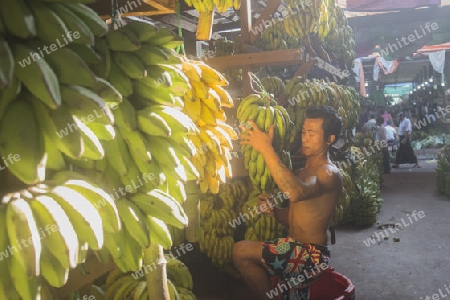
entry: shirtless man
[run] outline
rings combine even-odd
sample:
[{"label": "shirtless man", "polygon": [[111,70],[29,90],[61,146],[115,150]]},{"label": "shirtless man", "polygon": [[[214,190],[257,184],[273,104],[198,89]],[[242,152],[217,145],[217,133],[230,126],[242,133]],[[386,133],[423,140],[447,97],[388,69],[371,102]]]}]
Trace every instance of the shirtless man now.
[{"label": "shirtless man", "polygon": [[[342,189],[342,179],[339,169],[330,161],[328,151],[330,145],[338,140],[342,125],[342,120],[333,108],[327,106],[309,107],[306,112],[306,118],[302,128],[302,144],[301,153],[306,159],[305,167],[293,173],[281,162],[272,146],[274,127],[270,128],[268,133],[260,131],[252,120],[248,120],[253,129],[242,127],[248,135],[240,135],[242,145],[250,145],[264,156],[265,161],[275,181],[282,192],[289,194],[289,207],[284,209],[271,205],[264,196],[260,196],[258,206],[262,213],[274,216],[279,222],[289,226],[289,236],[285,238],[279,238],[269,242],[241,241],[235,244],[233,251],[233,262],[250,288],[255,292],[255,299],[308,299],[306,295],[297,294],[292,298],[287,298],[294,293],[309,293],[308,284],[320,275],[321,271],[326,269],[329,261],[330,253],[327,246],[328,240],[327,229]],[[289,292],[281,296],[281,292],[273,294],[273,278],[278,278],[279,282],[289,283]]]}]

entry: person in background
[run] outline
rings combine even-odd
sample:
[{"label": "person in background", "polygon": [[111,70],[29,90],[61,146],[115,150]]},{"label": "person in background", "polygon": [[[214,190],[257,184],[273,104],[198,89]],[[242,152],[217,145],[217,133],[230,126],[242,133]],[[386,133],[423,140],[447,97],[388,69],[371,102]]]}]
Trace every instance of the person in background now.
[{"label": "person in background", "polygon": [[387,145],[388,145],[387,140],[387,131],[384,125],[383,126],[384,121],[383,117],[378,117],[376,121],[377,125],[378,125],[377,136],[377,142],[380,144],[383,158],[383,172],[386,173],[390,173],[391,169],[389,153]]},{"label": "person in background", "polygon": [[370,131],[371,132],[376,136],[377,126],[375,117],[375,113],[371,112],[369,115],[369,119],[364,125],[362,129],[363,132],[365,133]]},{"label": "person in background", "polygon": [[389,121],[389,119],[392,123],[392,117],[388,109],[386,107],[384,110],[384,113],[380,115],[383,119],[383,125],[385,126],[387,125],[387,121]]},{"label": "person in background", "polygon": [[418,163],[417,158],[411,145],[411,141],[410,136],[412,129],[411,121],[408,118],[407,119],[402,111],[399,115],[400,124],[399,125],[399,129],[398,136],[399,134],[400,145],[396,155],[396,163],[392,168],[399,168],[399,164],[406,164],[404,163],[414,164],[413,168],[418,168],[422,167]]},{"label": "person in background", "polygon": [[397,142],[398,137],[396,129],[392,126],[393,124],[392,120],[388,120],[387,123],[386,127],[385,125],[386,132],[386,136],[388,144],[389,143],[395,144],[396,140]]}]

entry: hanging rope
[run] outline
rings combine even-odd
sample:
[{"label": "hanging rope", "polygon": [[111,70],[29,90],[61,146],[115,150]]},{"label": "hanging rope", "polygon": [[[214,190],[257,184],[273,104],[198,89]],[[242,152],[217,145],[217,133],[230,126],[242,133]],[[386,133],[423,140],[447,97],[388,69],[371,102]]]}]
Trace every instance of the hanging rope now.
[{"label": "hanging rope", "polygon": [[[183,38],[182,32],[181,21],[181,6],[179,0],[177,3],[177,18],[178,34],[180,38]],[[176,52],[178,53],[182,52],[182,53],[186,58],[186,55],[184,47],[184,43],[182,44],[176,48]]]},{"label": "hanging rope", "polygon": [[120,15],[118,15],[119,8],[118,5],[118,0],[111,0],[111,14],[110,12],[111,20],[110,29],[112,32],[115,28],[113,27],[117,24],[119,28],[121,23],[115,23],[119,21],[116,19],[117,15],[119,20],[120,19]]}]

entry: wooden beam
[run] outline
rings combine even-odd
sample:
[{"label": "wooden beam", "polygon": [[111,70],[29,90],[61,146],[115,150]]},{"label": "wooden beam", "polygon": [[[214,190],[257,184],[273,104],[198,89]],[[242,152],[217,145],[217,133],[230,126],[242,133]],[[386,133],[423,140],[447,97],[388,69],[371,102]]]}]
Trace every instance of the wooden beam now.
[{"label": "wooden beam", "polygon": [[[263,24],[267,22],[271,23],[272,16],[282,2],[282,0],[270,0],[272,1],[268,1],[268,3],[264,10],[256,21],[254,25],[252,26],[254,29],[259,28],[264,28],[265,24]],[[259,38],[260,34],[259,30],[251,30],[250,35],[250,44],[254,44],[254,42]]]},{"label": "wooden beam", "polygon": [[196,32],[197,25],[196,24],[192,22],[192,20],[182,15],[179,21],[177,14],[169,14],[171,15],[166,15],[159,19],[163,22],[177,27],[178,27],[179,23],[180,23],[181,28],[191,32]]},{"label": "wooden beam", "polygon": [[[250,44],[250,35],[252,27],[252,23],[251,0],[241,0],[240,16],[241,30],[241,42],[244,44]],[[250,70],[249,66],[243,66],[242,90],[242,96],[245,97],[251,93],[251,78],[247,75]]]},{"label": "wooden beam", "polygon": [[235,68],[239,68],[255,66],[262,66],[285,65],[302,64],[302,51],[299,49],[282,49],[280,50],[266,51],[254,53],[243,53],[237,54],[230,56],[214,57],[207,60],[207,64],[218,70],[223,70]]},{"label": "wooden beam", "polygon": [[315,59],[311,59],[311,60],[302,64],[296,72],[293,77],[300,76],[305,76],[311,69],[314,65],[315,65],[316,61]]}]

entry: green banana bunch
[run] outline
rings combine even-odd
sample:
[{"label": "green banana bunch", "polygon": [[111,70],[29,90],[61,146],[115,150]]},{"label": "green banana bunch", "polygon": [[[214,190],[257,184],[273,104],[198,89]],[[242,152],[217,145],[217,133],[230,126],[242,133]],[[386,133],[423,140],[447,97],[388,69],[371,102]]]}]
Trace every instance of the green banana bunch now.
[{"label": "green banana bunch", "polygon": [[264,88],[268,93],[273,94],[275,99],[279,98],[284,92],[285,90],[285,85],[281,79],[280,77],[275,76],[273,77],[266,77],[261,79],[261,82],[264,87]]},{"label": "green banana bunch", "polygon": [[[291,119],[286,110],[281,106],[277,105],[276,101],[267,95],[252,94],[242,100],[237,109],[237,116],[238,120],[241,124],[245,124],[250,119],[254,121],[259,129],[263,131],[268,132],[272,125],[274,128],[273,146],[275,150],[280,156],[284,149],[287,149],[288,144],[291,134],[291,130],[293,125]],[[272,178],[270,172],[265,163],[263,156],[248,145],[244,145],[240,150],[244,157],[245,166],[249,171],[249,176],[253,186],[256,188],[264,190],[271,190],[275,187],[275,183]]]},{"label": "green banana bunch", "polygon": [[222,56],[233,55],[234,53],[234,42],[225,38],[221,38],[216,40],[215,41],[215,52],[216,56]]},{"label": "green banana bunch", "polygon": [[287,96],[289,105],[286,110],[296,126],[291,132],[290,141],[291,145],[295,138],[300,135],[302,126],[306,116],[306,109],[311,106],[322,105],[328,105],[334,108],[343,120],[343,130],[349,131],[357,124],[360,108],[358,92],[352,87],[347,87],[331,82],[326,82],[322,79],[305,80],[301,77],[293,77],[287,84],[284,92]]}]

